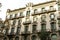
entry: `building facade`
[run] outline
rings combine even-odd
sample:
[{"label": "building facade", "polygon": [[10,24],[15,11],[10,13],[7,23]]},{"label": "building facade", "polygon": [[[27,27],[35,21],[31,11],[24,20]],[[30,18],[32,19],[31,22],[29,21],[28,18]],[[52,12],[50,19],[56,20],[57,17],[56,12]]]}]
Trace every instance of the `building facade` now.
[{"label": "building facade", "polygon": [[58,0],[52,0],[50,1],[49,1],[42,3],[37,4],[29,3],[26,5],[26,7],[21,8],[13,10],[8,9],[6,15],[5,26],[7,27],[4,29],[4,33],[6,36],[5,35],[4,40],[60,40],[60,1]]}]

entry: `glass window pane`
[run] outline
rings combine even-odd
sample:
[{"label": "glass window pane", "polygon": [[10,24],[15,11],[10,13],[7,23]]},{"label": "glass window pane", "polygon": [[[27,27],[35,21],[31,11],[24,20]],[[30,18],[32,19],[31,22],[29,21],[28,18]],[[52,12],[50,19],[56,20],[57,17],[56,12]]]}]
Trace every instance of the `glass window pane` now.
[{"label": "glass window pane", "polygon": [[33,34],[36,30],[36,25],[33,25],[32,30]]},{"label": "glass window pane", "polygon": [[41,24],[41,31],[46,31],[46,24]]},{"label": "glass window pane", "polygon": [[14,28],[11,29],[11,34],[15,33],[14,32]]},{"label": "glass window pane", "polygon": [[29,16],[30,15],[30,11],[31,10],[27,11],[26,16]]},{"label": "glass window pane", "polygon": [[28,30],[28,26],[25,26],[25,34]]},{"label": "glass window pane", "polygon": [[32,36],[32,40],[36,40],[36,36]]},{"label": "glass window pane", "polygon": [[15,17],[17,17],[17,14],[15,14]]},{"label": "glass window pane", "polygon": [[55,35],[53,35],[52,38],[52,40],[57,40],[57,36]]},{"label": "glass window pane", "polygon": [[35,9],[34,12],[34,14],[37,13],[37,9]]},{"label": "glass window pane", "polygon": [[58,6],[58,10],[60,11],[60,3]]},{"label": "glass window pane", "polygon": [[23,16],[23,12],[20,12],[20,16]]},{"label": "glass window pane", "polygon": [[15,25],[16,21],[15,19],[13,22],[13,25]]},{"label": "glass window pane", "polygon": [[17,34],[21,33],[20,32],[20,27],[17,27]]},{"label": "glass window pane", "polygon": [[51,30],[54,31],[56,30],[56,24],[55,23],[51,23]]},{"label": "glass window pane", "polygon": [[12,15],[10,15],[10,18],[12,18]]}]

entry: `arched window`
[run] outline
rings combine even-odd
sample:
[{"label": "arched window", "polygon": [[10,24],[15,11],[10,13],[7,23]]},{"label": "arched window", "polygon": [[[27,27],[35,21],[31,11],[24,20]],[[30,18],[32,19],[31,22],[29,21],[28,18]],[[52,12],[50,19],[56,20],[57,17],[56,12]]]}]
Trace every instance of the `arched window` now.
[{"label": "arched window", "polygon": [[32,35],[32,40],[36,40],[37,37],[34,35],[33,37]]},{"label": "arched window", "polygon": [[19,37],[16,37],[15,40],[19,40]]},{"label": "arched window", "polygon": [[57,40],[57,35],[52,35],[51,38],[51,40]]}]

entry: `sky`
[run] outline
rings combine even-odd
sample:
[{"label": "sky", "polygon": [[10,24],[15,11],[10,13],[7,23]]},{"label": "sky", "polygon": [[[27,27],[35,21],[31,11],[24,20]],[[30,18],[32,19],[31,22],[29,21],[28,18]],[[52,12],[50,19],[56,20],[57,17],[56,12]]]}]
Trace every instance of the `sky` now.
[{"label": "sky", "polygon": [[6,13],[7,9],[11,9],[12,10],[20,8],[25,7],[27,3],[32,2],[34,4],[43,3],[41,2],[51,1],[49,0],[0,0],[0,3],[2,3],[2,7],[0,9],[1,10],[0,13],[0,18],[2,18],[2,20],[5,20],[6,16]]}]

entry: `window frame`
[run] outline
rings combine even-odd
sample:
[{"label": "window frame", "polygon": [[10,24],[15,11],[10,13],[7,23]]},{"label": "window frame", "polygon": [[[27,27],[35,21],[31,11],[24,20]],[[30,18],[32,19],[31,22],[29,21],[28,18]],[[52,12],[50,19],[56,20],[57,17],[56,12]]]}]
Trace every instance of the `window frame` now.
[{"label": "window frame", "polygon": [[26,12],[26,16],[30,16],[30,10]]},{"label": "window frame", "polygon": [[37,9],[34,9],[34,14],[37,14]]}]

